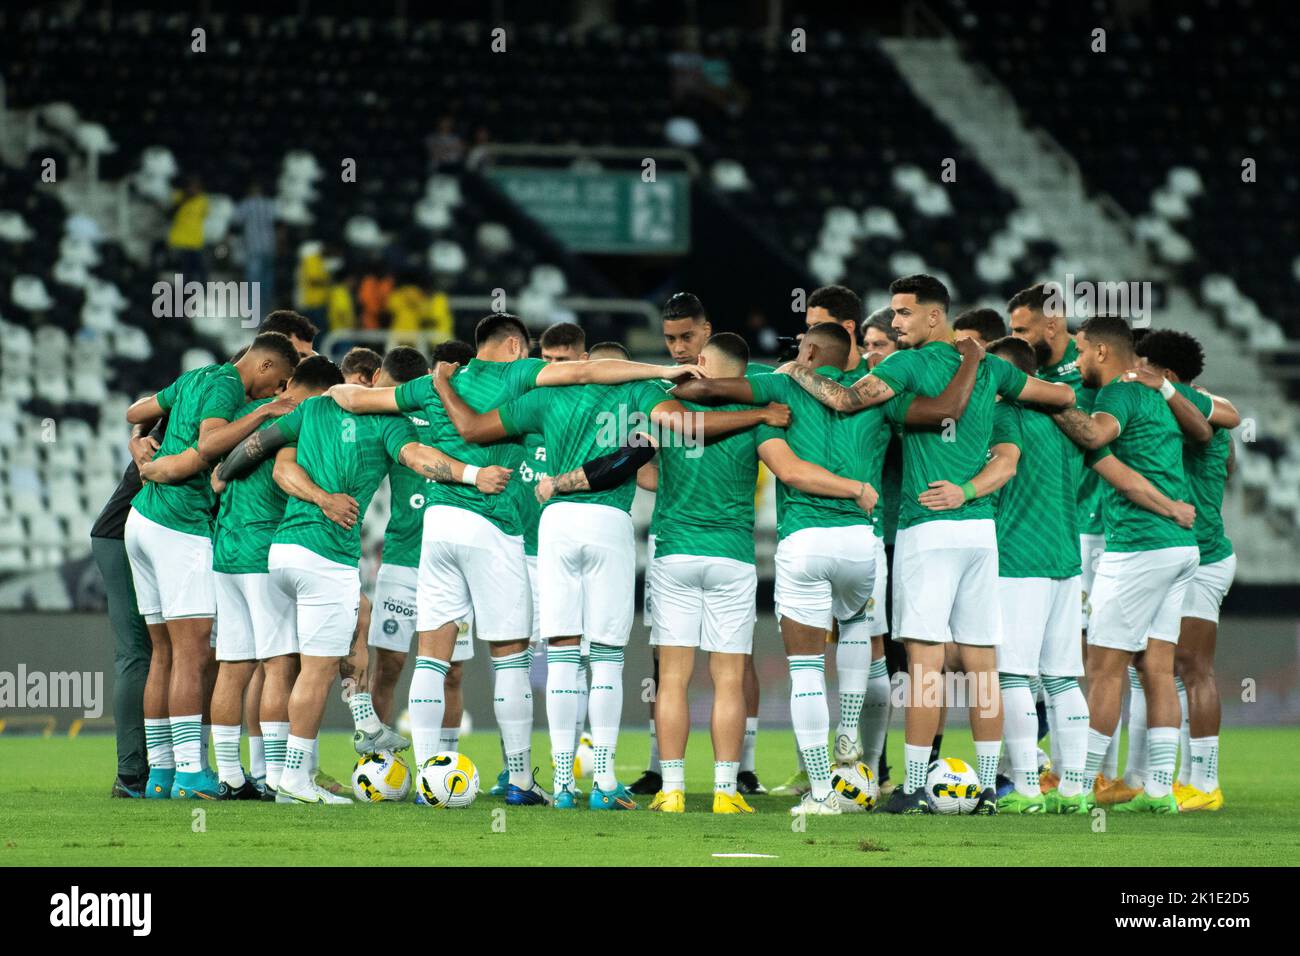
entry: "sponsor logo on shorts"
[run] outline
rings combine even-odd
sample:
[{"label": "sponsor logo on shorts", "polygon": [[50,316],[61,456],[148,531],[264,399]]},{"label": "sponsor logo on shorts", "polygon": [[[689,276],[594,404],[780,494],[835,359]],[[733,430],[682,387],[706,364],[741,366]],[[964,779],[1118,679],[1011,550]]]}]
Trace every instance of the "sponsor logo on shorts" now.
[{"label": "sponsor logo on shorts", "polygon": [[390,614],[410,618],[415,616],[415,606],[401,603],[386,598],[383,603],[383,609]]},{"label": "sponsor logo on shorts", "polygon": [[398,623],[395,619],[389,618],[383,622],[383,629],[384,633],[391,636],[397,633],[398,629]]}]

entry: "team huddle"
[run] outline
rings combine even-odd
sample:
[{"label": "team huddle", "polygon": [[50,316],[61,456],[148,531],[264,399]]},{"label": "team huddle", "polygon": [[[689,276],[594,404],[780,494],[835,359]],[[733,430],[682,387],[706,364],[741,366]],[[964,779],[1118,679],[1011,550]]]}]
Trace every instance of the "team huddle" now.
[{"label": "team huddle", "polygon": [[[973,813],[1086,813],[1098,802],[1128,813],[1216,810],[1224,803],[1217,779],[1219,706],[1212,668],[1217,618],[1236,566],[1220,515],[1237,411],[1192,384],[1204,364],[1200,346],[1187,334],[1162,329],[1139,337],[1122,318],[1090,317],[1072,335],[1051,286],[1031,286],[1008,303],[1011,336],[998,312],[974,309],[949,322],[949,291],[930,275],[895,280],[889,307],[865,319],[859,297],[839,285],[813,291],[796,358],[777,368],[752,363],[744,338],[713,329],[699,299],[681,292],[665,304],[662,328],[674,365],[633,362],[615,342],[587,347],[582,328],[565,322],[545,330],[535,359],[527,326],[506,312],[481,319],[471,345],[351,351],[340,366],[311,351],[312,325],[296,313],[275,312],[232,362],[193,369],[128,410],[143,487],[132,501],[124,536],[138,603],[154,647],[143,701],[149,766],[145,796],[334,804],[351,802],[317,764],[317,737],[330,690],[341,675],[359,755],[412,749],[417,768],[459,748],[461,670],[482,641],[490,659],[503,765],[495,790],[508,804],[632,811],[643,793],[655,812],[685,812],[689,687],[697,648],[706,652],[713,691],[714,813],[754,813],[745,796],[765,792],[754,765],[759,693],[752,657],[757,598],[754,527],[760,468],[776,480],[775,608],[788,665],[799,770],[777,793],[799,796],[793,815],[844,813],[846,784],[885,783],[892,672],[905,689],[903,778],[874,804],[883,813],[933,813],[932,775],[948,706],[967,706],[977,760],[964,794]],[[654,493],[644,615],[655,660],[651,767],[629,787],[614,772],[624,693],[624,655],[635,625],[636,539],[630,511],[638,487]],[[392,501],[371,608],[360,587],[361,529],[371,500],[387,478]],[[549,791],[535,778],[531,670],[534,654],[546,655],[546,717],[554,775]],[[408,739],[396,731],[394,689],[415,641]],[[1125,687],[1130,701],[1128,764],[1120,776],[1116,748]],[[833,733],[824,663],[833,652],[839,713]],[[580,792],[574,756],[590,744],[591,793]],[[965,701],[941,692],[958,674],[969,692]],[[218,767],[207,767],[209,726]],[[251,768],[240,762],[246,728]]]}]

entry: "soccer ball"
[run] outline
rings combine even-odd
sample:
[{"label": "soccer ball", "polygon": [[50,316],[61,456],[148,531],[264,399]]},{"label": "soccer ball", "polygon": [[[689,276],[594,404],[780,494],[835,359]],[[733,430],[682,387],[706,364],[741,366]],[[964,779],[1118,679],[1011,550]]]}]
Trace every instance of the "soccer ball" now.
[{"label": "soccer ball", "polygon": [[362,755],[355,764],[352,776],[352,787],[357,800],[363,802],[404,801],[409,794],[411,787],[411,776],[408,766],[398,755],[390,750]]},{"label": "soccer ball", "polygon": [[832,772],[831,785],[841,810],[848,813],[871,811],[879,797],[879,786],[871,770],[861,761],[852,766],[846,767],[835,767]]},{"label": "soccer ball", "polygon": [[933,810],[940,814],[969,814],[974,808],[981,792],[977,774],[968,764],[957,758],[944,757],[930,764],[926,786],[926,793]]},{"label": "soccer ball", "polygon": [[580,738],[574,756],[573,773],[575,779],[590,778],[594,770],[594,750],[592,738],[589,734],[583,733]]},{"label": "soccer ball", "polygon": [[417,783],[420,793],[429,806],[437,808],[453,808],[466,807],[473,803],[479,793],[479,775],[476,767],[466,755],[448,751],[438,753],[429,758],[420,768]]}]

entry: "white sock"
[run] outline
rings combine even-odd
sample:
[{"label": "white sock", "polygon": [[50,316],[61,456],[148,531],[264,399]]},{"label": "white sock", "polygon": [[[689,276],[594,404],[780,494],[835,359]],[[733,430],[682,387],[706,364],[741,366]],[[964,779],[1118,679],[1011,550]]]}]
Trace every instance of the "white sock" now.
[{"label": "white sock", "polygon": [[796,739],[808,777],[814,799],[821,800],[830,794],[830,762],[827,742],[829,731],[829,713],[825,691],[824,654],[811,655],[791,655],[787,657],[791,679],[791,697],[790,710]]},{"label": "white sock", "polygon": [[1059,753],[1059,762],[1054,761],[1060,781],[1057,788],[1062,796],[1076,796],[1087,784],[1086,768],[1088,747],[1088,727],[1089,713],[1086,699],[1075,677],[1044,676],[1043,681],[1048,697],[1048,712],[1052,727],[1053,750]]},{"label": "white sock", "polygon": [[885,657],[871,661],[862,720],[863,761],[873,774],[878,772],[880,758],[888,729],[891,711],[890,691],[891,687]]},{"label": "white sock", "polygon": [[369,734],[378,733],[383,726],[373,707],[371,694],[367,692],[359,692],[353,694],[349,700],[348,705],[354,721],[354,728]]},{"label": "white sock", "polygon": [[250,773],[254,780],[263,779],[266,774],[266,766],[263,736],[250,734],[248,738],[250,755]]},{"label": "white sock", "polygon": [[278,789],[285,764],[289,726],[287,721],[279,722],[263,721],[260,725],[266,753],[266,784],[273,789]]},{"label": "white sock", "polygon": [[932,747],[928,745],[912,745],[904,743],[905,769],[905,781],[903,787],[904,793],[909,794],[920,790],[924,792],[928,775],[929,760]]},{"label": "white sock", "polygon": [[[1036,743],[1037,715],[1033,695],[1027,679],[1023,675],[999,674],[1004,713],[1003,733],[1015,791],[1023,796],[1036,796],[1040,793]],[[983,774],[980,785],[984,786]]]},{"label": "white sock", "polygon": [[295,736],[290,734],[287,739],[285,764],[280,780],[280,787],[292,792],[305,793],[312,787],[310,763],[311,752],[315,744],[315,740]]},{"label": "white sock", "polygon": [[657,735],[656,723],[653,717],[649,721],[649,759],[647,769],[651,772],[662,774],[661,759],[660,759]]},{"label": "white sock", "polygon": [[580,740],[585,729],[587,719],[589,700],[590,676],[590,663],[587,657],[583,655],[580,660],[576,676],[576,698],[577,704],[575,722],[575,743]]},{"label": "white sock", "polygon": [[739,768],[738,762],[732,761],[715,761],[714,768],[714,789],[729,795],[737,795],[737,775]]},{"label": "white sock", "polygon": [[1177,754],[1179,729],[1175,727],[1150,727],[1146,734],[1147,753],[1145,789],[1148,795],[1157,798],[1169,795],[1172,789]]},{"label": "white sock", "polygon": [[245,779],[240,760],[240,745],[241,729],[239,724],[234,725],[213,725],[212,729],[219,776],[220,781],[236,789],[244,785]]},{"label": "white sock", "polygon": [[1085,790],[1092,790],[1108,749],[1115,735],[1106,735],[1090,727],[1088,731],[1087,753],[1085,764]]},{"label": "white sock", "polygon": [[530,678],[531,650],[527,648],[512,655],[492,658],[494,681],[494,711],[500,730],[506,756],[506,765],[512,785],[527,790],[534,785],[531,763],[531,739],[533,720],[533,709]]},{"label": "white sock", "polygon": [[417,770],[436,753],[441,733],[445,702],[444,695],[445,677],[450,667],[450,662],[429,657],[417,656],[409,691],[408,708],[411,722],[413,747],[416,765],[412,770]]},{"label": "white sock", "polygon": [[211,733],[212,725],[208,723],[202,723],[201,728],[200,749],[199,753],[200,767],[201,771],[206,771],[210,769],[209,760],[209,743],[211,739]]},{"label": "white sock", "polygon": [[172,743],[170,718],[144,718],[147,750],[147,760],[149,768],[168,769],[176,769]]},{"label": "white sock", "polygon": [[579,672],[581,658],[579,646],[551,646],[547,650],[546,709],[553,761],[555,766],[553,786],[556,792],[572,788],[574,781],[573,767],[575,740],[573,733],[579,693],[577,686],[582,679]]},{"label": "white sock", "polygon": [[1189,708],[1187,691],[1181,678],[1175,677],[1175,684],[1180,706],[1181,719],[1180,734],[1179,763],[1177,779],[1180,784],[1189,785],[1192,772],[1191,762]]},{"label": "white sock", "polygon": [[1218,776],[1219,746],[1219,737],[1215,735],[1210,737],[1192,738],[1189,743],[1191,770],[1190,785],[1208,794],[1220,788]]},{"label": "white sock", "polygon": [[864,612],[859,618],[839,622],[840,631],[835,653],[839,703],[839,714],[835,737],[846,736],[861,748],[860,724],[863,706],[866,698],[871,666],[871,641],[868,623]]},{"label": "white sock", "polygon": [[1128,744],[1124,780],[1129,787],[1140,788],[1145,786],[1147,771],[1147,736],[1146,701],[1139,674],[1135,667],[1129,666],[1128,673],[1130,692],[1129,702],[1130,706]]},{"label": "white sock", "polygon": [[754,772],[755,768],[755,757],[756,741],[759,723],[759,718],[756,716],[746,718],[741,760],[738,766],[739,771]]},{"label": "white sock", "polygon": [[202,739],[201,714],[185,716],[174,716],[170,718],[172,747],[178,773],[198,773],[203,769],[200,752]]},{"label": "white sock", "polygon": [[684,779],[684,759],[661,759],[662,777],[662,791],[666,793],[675,790],[685,791]]},{"label": "white sock", "polygon": [[[976,768],[980,786],[982,790],[996,787],[997,768],[1001,750],[1001,739],[989,741],[974,740],[974,745],[977,761]],[[1036,759],[1036,748],[1031,731],[1030,746],[1031,758],[1030,762],[1035,765],[1034,774],[1034,779],[1037,780]],[[1036,785],[1034,791],[1038,792]],[[1036,722],[1036,712],[1034,718]]]},{"label": "white sock", "polygon": [[452,727],[444,727],[440,730],[438,747],[439,752],[458,752],[460,729],[459,725]]},{"label": "white sock", "polygon": [[615,769],[615,756],[622,709],[624,652],[622,647],[592,643],[590,647],[590,658],[592,670],[589,709],[595,755],[594,785],[607,792],[616,789],[618,785]]}]

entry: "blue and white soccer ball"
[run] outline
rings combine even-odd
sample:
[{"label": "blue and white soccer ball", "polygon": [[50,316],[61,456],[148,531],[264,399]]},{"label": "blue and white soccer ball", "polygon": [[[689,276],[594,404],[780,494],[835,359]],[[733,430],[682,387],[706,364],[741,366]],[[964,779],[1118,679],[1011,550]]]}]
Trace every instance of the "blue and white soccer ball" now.
[{"label": "blue and white soccer ball", "polygon": [[374,803],[389,801],[403,802],[409,794],[412,784],[412,776],[406,763],[392,750],[362,755],[357,761],[352,772],[352,788],[358,801]]},{"label": "blue and white soccer ball", "polygon": [[436,808],[459,808],[466,807],[473,803],[479,792],[479,776],[476,766],[468,757],[460,753],[447,751],[438,753],[429,758],[420,768],[417,777],[417,785],[421,796],[427,805]]},{"label": "blue and white soccer ball", "polygon": [[977,772],[961,759],[944,757],[932,763],[929,768],[926,786],[926,794],[934,812],[941,814],[968,814],[972,812],[978,801],[981,792]]}]

